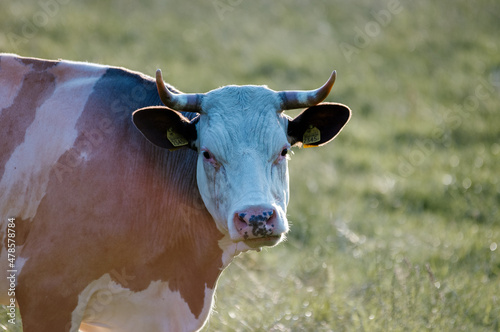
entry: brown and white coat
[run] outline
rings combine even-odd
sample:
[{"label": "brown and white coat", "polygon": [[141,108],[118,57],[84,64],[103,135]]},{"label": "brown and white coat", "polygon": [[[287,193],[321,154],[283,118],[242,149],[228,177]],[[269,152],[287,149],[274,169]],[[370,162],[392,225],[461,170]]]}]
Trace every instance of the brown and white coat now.
[{"label": "brown and white coat", "polygon": [[[165,88],[160,74],[157,80],[125,69],[78,62],[41,60],[5,54],[0,56],[0,255],[1,271],[15,270],[15,300],[21,311],[24,331],[191,331],[202,328],[209,314],[218,277],[234,256],[246,250],[277,244],[287,231],[288,177],[286,154],[291,146],[303,143],[314,146],[328,143],[348,121],[351,111],[344,105],[329,103],[313,106],[326,97],[333,83],[312,92],[276,92],[261,86],[227,86],[204,94],[184,95],[170,87]],[[8,218],[15,218],[15,268],[8,267]],[[9,281],[7,275],[0,277],[0,301],[6,304],[11,300],[8,295]],[[293,120],[286,116],[283,109],[312,106]],[[311,130],[322,137],[310,140]]]}]

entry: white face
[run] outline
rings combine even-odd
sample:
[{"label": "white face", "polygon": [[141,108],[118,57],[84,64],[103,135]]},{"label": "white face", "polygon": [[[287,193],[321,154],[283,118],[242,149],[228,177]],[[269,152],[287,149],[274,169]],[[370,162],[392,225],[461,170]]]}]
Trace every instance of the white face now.
[{"label": "white face", "polygon": [[196,144],[199,152],[197,164],[197,180],[200,193],[207,208],[215,220],[220,231],[229,235],[233,242],[243,241],[250,247],[255,248],[277,244],[288,230],[286,212],[289,196],[287,159],[290,146],[286,135],[287,131],[288,119],[283,113],[279,112],[280,102],[275,92],[260,86],[229,86],[208,92],[203,101],[202,108],[204,112],[200,117],[197,127],[198,138]]}]

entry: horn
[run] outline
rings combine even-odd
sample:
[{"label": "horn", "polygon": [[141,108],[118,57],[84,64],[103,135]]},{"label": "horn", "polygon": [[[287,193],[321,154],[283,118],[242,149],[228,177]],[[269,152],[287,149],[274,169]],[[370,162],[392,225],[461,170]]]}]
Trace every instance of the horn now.
[{"label": "horn", "polygon": [[182,94],[184,93],[175,94],[171,92],[166,88],[162,77],[162,73],[159,68],[156,72],[156,82],[158,91],[160,98],[164,105],[178,111],[194,112],[198,113],[202,113],[201,104],[203,94]]},{"label": "horn", "polygon": [[331,90],[334,84],[336,77],[336,71],[334,70],[328,80],[324,85],[319,88],[315,90],[305,91],[285,91],[279,92],[279,97],[280,95],[282,101],[281,105],[281,109],[284,110],[309,107],[313,106],[321,102],[327,97]]}]

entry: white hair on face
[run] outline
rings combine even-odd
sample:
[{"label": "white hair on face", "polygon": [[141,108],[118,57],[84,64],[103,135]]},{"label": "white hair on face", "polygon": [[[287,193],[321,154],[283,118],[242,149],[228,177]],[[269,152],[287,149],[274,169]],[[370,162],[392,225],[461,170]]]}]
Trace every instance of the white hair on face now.
[{"label": "white hair on face", "polygon": [[200,127],[202,131],[201,136],[214,141],[216,146],[226,150],[232,146],[228,142],[255,147],[266,147],[277,139],[274,135],[282,133],[275,128],[286,126],[286,122],[279,112],[281,102],[279,96],[273,91],[264,86],[228,86],[208,92],[203,101],[202,107],[207,113],[207,117],[201,117],[205,124]]},{"label": "white hair on face", "polygon": [[284,147],[288,145],[286,132],[288,120],[280,110],[281,100],[277,93],[264,86],[227,86],[207,93],[203,100],[202,107],[204,111],[198,123],[198,146],[200,150],[209,150],[220,165],[218,170],[205,162],[201,153],[198,160],[197,175],[199,188],[206,206],[214,217],[220,230],[236,238],[232,217],[237,210],[250,206],[272,206],[278,214],[281,227],[276,228],[285,231],[288,227],[286,220],[286,206],[288,202],[288,175],[286,161],[278,164],[275,162]]}]

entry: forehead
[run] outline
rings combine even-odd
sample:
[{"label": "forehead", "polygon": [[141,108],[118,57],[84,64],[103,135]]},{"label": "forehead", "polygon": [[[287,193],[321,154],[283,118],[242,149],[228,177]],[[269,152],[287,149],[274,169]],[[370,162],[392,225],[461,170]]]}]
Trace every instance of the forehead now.
[{"label": "forehead", "polygon": [[216,90],[211,91],[205,95],[202,105],[204,113],[200,119],[200,138],[208,144],[215,140],[219,143],[229,142],[233,145],[241,143],[248,145],[269,145],[266,143],[278,141],[281,145],[286,138],[285,131],[286,119],[280,110],[280,100],[278,94],[264,86],[227,86]]},{"label": "forehead", "polygon": [[279,110],[280,104],[280,100],[278,95],[275,91],[271,90],[265,86],[252,86],[254,85],[240,86],[230,85],[208,92],[203,99],[202,109],[210,115],[218,114],[218,116],[234,118],[235,113],[247,116],[254,114],[275,113]]}]

